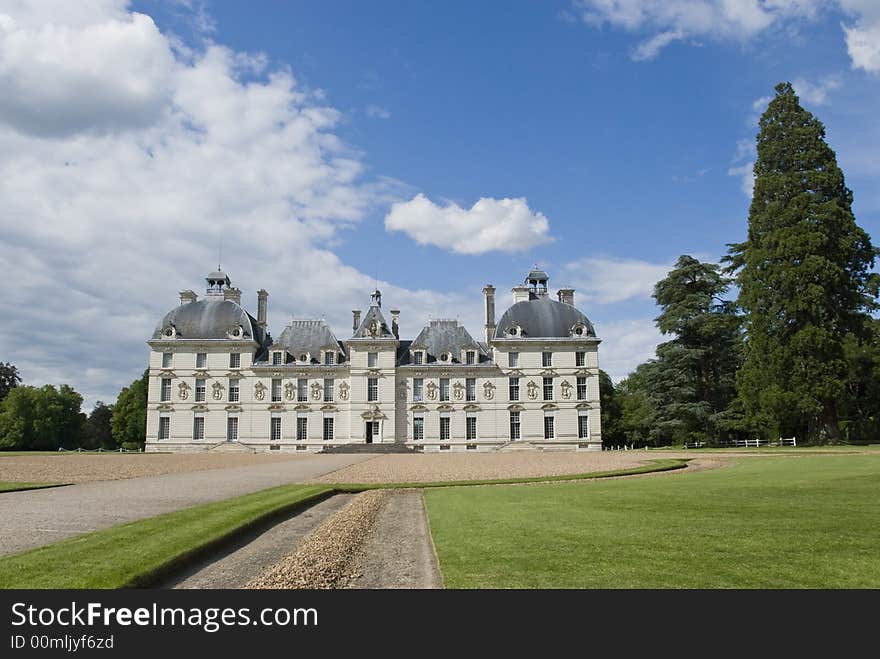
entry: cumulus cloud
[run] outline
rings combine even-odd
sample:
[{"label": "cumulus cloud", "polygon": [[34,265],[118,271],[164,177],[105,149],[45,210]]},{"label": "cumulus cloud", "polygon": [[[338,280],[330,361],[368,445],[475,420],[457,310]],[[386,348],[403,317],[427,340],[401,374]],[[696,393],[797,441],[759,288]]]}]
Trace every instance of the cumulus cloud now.
[{"label": "cumulus cloud", "polygon": [[563,266],[563,277],[577,289],[579,297],[600,304],[609,304],[634,299],[650,299],[655,284],[666,276],[673,267],[673,263],[651,263],[644,260],[600,257],[592,257],[568,263]]},{"label": "cumulus cloud", "polygon": [[876,74],[880,73],[880,4],[874,0],[840,0],[844,10],[856,19],[852,25],[843,24],[842,27],[853,68]]},{"label": "cumulus cloud", "polygon": [[[125,1],[85,0],[71,4],[38,2],[3,4],[0,54],[0,267],[13,278],[0,300],[0,359],[17,364],[28,383],[71,383],[88,399],[110,400],[145,368],[148,349],[145,343],[160,317],[176,304],[179,289],[204,289],[203,276],[216,266],[218,244],[223,243],[223,266],[242,290],[244,305],[253,311],[258,287],[269,289],[269,325],[277,335],[292,313],[299,317],[325,317],[343,337],[350,323],[349,309],[363,306],[375,280],[347,265],[325,247],[328,240],[400,195],[394,180],[364,178],[362,158],[335,135],[340,113],[300,87],[289,70],[267,66],[267,58],[239,53],[212,43],[200,51],[179,51],[148,17],[128,11]],[[479,315],[480,299],[380,282],[386,301],[404,309],[403,331],[415,332],[427,316],[470,307]]]},{"label": "cumulus cloud", "polygon": [[808,103],[815,105],[826,105],[830,103],[829,93],[840,88],[842,84],[840,77],[835,75],[827,76],[814,83],[799,77],[792,81],[793,87],[800,98]]},{"label": "cumulus cloud", "polygon": [[[728,175],[740,178],[741,189],[746,196],[751,199],[754,187],[754,166],[757,155],[757,150],[754,141],[749,139],[738,139],[735,155],[732,160],[732,164],[728,170]],[[765,100],[760,99],[756,103]]]},{"label": "cumulus cloud", "polygon": [[481,254],[491,251],[516,252],[553,241],[549,233],[549,220],[541,213],[530,209],[525,198],[502,199],[481,198],[469,210],[452,203],[442,206],[434,203],[421,193],[409,201],[394,203],[385,218],[386,230],[404,232],[421,245],[432,245],[461,254]]},{"label": "cumulus cloud", "polygon": [[640,364],[655,357],[655,347],[665,340],[651,319],[626,320],[611,322],[596,322],[597,336],[603,340],[599,352],[600,366],[616,382],[626,377]]}]

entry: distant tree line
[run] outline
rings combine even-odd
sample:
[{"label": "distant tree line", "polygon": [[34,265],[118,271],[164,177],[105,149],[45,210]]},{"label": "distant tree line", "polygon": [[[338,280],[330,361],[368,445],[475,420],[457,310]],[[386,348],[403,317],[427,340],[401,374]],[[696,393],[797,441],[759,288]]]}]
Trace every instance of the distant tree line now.
[{"label": "distant tree line", "polygon": [[[604,443],[610,444],[663,445],[689,442],[722,443],[731,439],[797,437],[800,443],[826,443],[880,441],[880,320],[875,316],[880,278],[872,269],[879,252],[856,222],[851,207],[853,198],[831,148],[826,143],[823,123],[801,107],[791,84],[782,83],[760,119],[754,189],[746,241],[730,245],[725,268],[682,255],[671,272],[655,286],[653,296],[661,311],[655,323],[668,340],[657,347],[655,358],[642,364],[616,386],[602,373],[600,383]],[[734,284],[738,291],[736,299],[723,299]]]},{"label": "distant tree line", "polygon": [[60,386],[46,385],[40,387],[21,385],[21,377],[16,366],[3,362],[0,366],[0,450],[50,450],[83,448],[93,450],[100,448],[110,450],[122,448],[127,450],[142,449],[144,445],[146,426],[147,372],[121,391],[115,404],[107,404],[98,400],[88,416],[81,411],[82,396],[65,383]]}]

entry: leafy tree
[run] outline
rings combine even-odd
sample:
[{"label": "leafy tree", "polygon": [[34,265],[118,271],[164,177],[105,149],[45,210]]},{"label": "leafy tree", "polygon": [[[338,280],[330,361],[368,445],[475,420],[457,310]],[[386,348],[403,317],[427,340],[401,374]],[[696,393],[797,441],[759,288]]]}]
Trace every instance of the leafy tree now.
[{"label": "leafy tree", "polygon": [[604,371],[600,369],[599,376],[600,404],[601,410],[601,423],[603,444],[607,446],[617,445],[625,443],[626,439],[622,431],[621,420],[622,411],[620,401],[610,376]]},{"label": "leafy tree", "polygon": [[63,446],[71,448],[77,445],[80,437],[82,422],[81,409],[82,397],[68,385],[63,385],[58,389],[51,385],[46,385],[40,388],[24,386],[14,388],[0,404],[0,449],[11,450],[54,450]]},{"label": "leafy tree", "polygon": [[760,120],[753,198],[750,208],[747,241],[731,245],[728,258],[740,289],[738,304],[744,312],[746,340],[744,362],[737,381],[746,411],[757,421],[769,424],[768,432],[805,435],[812,441],[840,441],[839,409],[848,373],[843,339],[848,333],[861,338],[866,333],[869,310],[876,307],[878,275],[870,273],[877,253],[866,232],[857,225],[851,207],[853,197],[837,164],[834,151],[826,144],[824,125],[801,106],[790,83],[782,83]]},{"label": "leafy tree", "polygon": [[6,397],[13,388],[17,387],[21,380],[21,378],[17,368],[10,363],[0,363],[0,402]]},{"label": "leafy tree", "polygon": [[123,388],[118,397],[111,416],[110,423],[113,437],[117,445],[124,448],[137,446],[142,449],[145,443],[147,400],[149,371],[145,370],[141,378],[134,381],[130,386]]},{"label": "leafy tree", "polygon": [[651,396],[649,383],[652,378],[652,372],[656,367],[656,361],[652,360],[638,366],[635,371],[619,383],[616,389],[616,394],[621,408],[620,431],[627,443],[638,445],[657,445],[661,442],[659,433],[656,426],[657,411]]},{"label": "leafy tree", "polygon": [[866,337],[846,336],[843,344],[847,365],[847,372],[845,390],[841,406],[841,422],[844,437],[848,441],[862,442],[877,439],[880,435],[880,319],[874,318],[870,324],[870,331]]},{"label": "leafy tree", "polygon": [[107,449],[114,449],[118,447],[116,441],[113,436],[111,426],[111,419],[113,411],[113,406],[105,404],[101,401],[97,401],[87,420],[84,425],[81,445],[83,448],[92,449],[102,448]]}]

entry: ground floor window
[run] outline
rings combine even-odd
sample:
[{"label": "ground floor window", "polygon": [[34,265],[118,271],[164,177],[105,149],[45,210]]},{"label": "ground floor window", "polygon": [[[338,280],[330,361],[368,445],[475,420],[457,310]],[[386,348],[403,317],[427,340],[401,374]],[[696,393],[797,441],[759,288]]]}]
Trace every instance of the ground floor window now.
[{"label": "ground floor window", "polygon": [[418,416],[413,418],[413,441],[419,441],[424,439],[424,417]]},{"label": "ground floor window", "polygon": [[510,440],[517,440],[521,438],[520,429],[520,412],[514,411],[510,413]]},{"label": "ground floor window", "polygon": [[323,440],[328,441],[334,439],[334,418],[330,417],[325,417],[323,420]]},{"label": "ground floor window", "polygon": [[270,424],[270,441],[278,441],[281,439],[282,431],[282,419],[279,417],[272,417]]},{"label": "ground floor window", "polygon": [[297,417],[297,434],[296,436],[297,440],[302,441],[307,439],[307,421],[308,421],[306,417]]},{"label": "ground floor window", "polygon": [[466,417],[466,440],[477,440],[477,420],[475,416]]},{"label": "ground floor window", "polygon": [[203,416],[195,416],[193,423],[193,440],[200,440],[204,439],[205,420]]},{"label": "ground floor window", "polygon": [[227,422],[227,441],[238,441],[238,423],[239,419],[236,417],[228,417]]},{"label": "ground floor window", "polygon": [[440,417],[440,440],[442,441],[450,439],[450,417]]},{"label": "ground floor window", "polygon": [[578,437],[582,439],[589,438],[589,419],[586,414],[578,415]]},{"label": "ground floor window", "polygon": [[554,424],[555,420],[553,416],[544,416],[544,439],[554,439],[555,435],[555,428]]},{"label": "ground floor window", "polygon": [[169,439],[170,435],[170,418],[167,416],[159,416],[158,439],[161,440],[165,440]]}]

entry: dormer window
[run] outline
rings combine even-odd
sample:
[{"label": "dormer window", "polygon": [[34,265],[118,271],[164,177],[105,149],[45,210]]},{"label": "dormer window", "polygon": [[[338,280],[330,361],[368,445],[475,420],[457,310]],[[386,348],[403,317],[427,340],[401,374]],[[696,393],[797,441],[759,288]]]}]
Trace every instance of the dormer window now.
[{"label": "dormer window", "polygon": [[283,365],[283,357],[284,353],[280,351],[274,351],[272,354],[272,365]]},{"label": "dormer window", "polygon": [[588,332],[586,326],[582,323],[576,323],[571,329],[571,336],[576,337],[582,337],[587,336]]},{"label": "dormer window", "polygon": [[514,337],[523,335],[522,329],[519,325],[515,325],[510,327],[507,331],[508,335]]},{"label": "dormer window", "polygon": [[424,362],[423,351],[413,351],[413,365],[422,365]]},{"label": "dormer window", "polygon": [[476,356],[476,351],[466,351],[465,356],[466,357],[465,361],[467,365],[471,365],[475,364]]},{"label": "dormer window", "polygon": [[168,339],[172,339],[176,338],[176,328],[173,324],[164,329],[162,334],[164,338]]},{"label": "dormer window", "polygon": [[450,353],[446,352],[442,353],[441,352],[440,358],[439,356],[441,362],[447,363],[451,361],[451,357]]},{"label": "dormer window", "polygon": [[229,333],[230,338],[238,339],[243,337],[243,329],[240,325],[232,328]]},{"label": "dormer window", "polygon": [[324,354],[324,365],[334,365],[336,360],[336,356],[334,352],[326,351]]},{"label": "dormer window", "polygon": [[297,359],[298,363],[309,363],[310,359],[310,357],[308,353],[301,353]]}]

